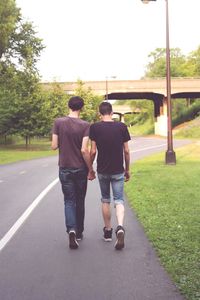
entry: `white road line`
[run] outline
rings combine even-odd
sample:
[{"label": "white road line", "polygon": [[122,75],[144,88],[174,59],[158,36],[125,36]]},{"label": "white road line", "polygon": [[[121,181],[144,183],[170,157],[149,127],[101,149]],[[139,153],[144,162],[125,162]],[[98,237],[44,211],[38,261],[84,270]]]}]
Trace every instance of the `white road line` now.
[{"label": "white road line", "polygon": [[4,182],[2,181],[4,180],[0,180],[0,183]]},{"label": "white road line", "polygon": [[14,235],[21,226],[26,220],[36,207],[49,191],[58,183],[59,179],[60,178],[57,178],[47,186],[32,203],[21,216],[10,229],[0,241],[0,251],[2,250]]},{"label": "white road line", "polygon": [[48,167],[48,164],[43,164],[42,167]]},{"label": "white road line", "polygon": [[22,171],[18,174],[22,175],[28,172],[25,170]]},{"label": "white road line", "polygon": [[164,144],[162,144],[154,146],[143,148],[136,150],[131,150],[130,153],[134,153],[143,151],[156,148],[162,147],[168,145],[166,143]]}]

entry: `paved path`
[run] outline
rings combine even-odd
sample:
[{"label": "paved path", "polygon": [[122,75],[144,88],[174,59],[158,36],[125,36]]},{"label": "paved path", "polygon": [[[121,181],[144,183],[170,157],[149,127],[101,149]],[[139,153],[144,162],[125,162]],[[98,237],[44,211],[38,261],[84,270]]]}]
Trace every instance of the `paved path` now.
[{"label": "paved path", "polygon": [[[162,267],[155,253],[134,213],[127,203],[125,224],[126,232],[126,245],[124,250],[120,251],[114,250],[114,242],[106,243],[102,238],[102,230],[103,226],[100,205],[100,193],[97,180],[89,182],[86,200],[86,216],[84,240],[80,242],[80,249],[71,251],[68,247],[68,240],[64,228],[63,205],[62,196],[60,185],[56,184],[40,203],[23,225],[0,253],[0,299],[5,300],[98,300],[179,300],[183,299]],[[141,149],[156,147],[154,143],[150,145],[146,139]],[[136,156],[139,152],[134,148],[132,154]],[[116,227],[116,221],[114,216],[112,225]],[[56,171],[56,161],[51,159]],[[136,140],[135,144],[141,144],[141,140]],[[162,141],[158,141],[161,146]]]}]

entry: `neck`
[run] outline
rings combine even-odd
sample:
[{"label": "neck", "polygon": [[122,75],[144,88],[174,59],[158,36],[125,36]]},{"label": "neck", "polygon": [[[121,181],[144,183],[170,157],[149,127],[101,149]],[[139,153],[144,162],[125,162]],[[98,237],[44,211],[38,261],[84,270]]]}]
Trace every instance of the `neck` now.
[{"label": "neck", "polygon": [[68,115],[69,117],[78,118],[79,118],[80,114],[80,110],[76,111],[72,111],[71,108]]},{"label": "neck", "polygon": [[110,115],[101,115],[101,120],[105,122],[113,122],[112,118],[112,114]]}]

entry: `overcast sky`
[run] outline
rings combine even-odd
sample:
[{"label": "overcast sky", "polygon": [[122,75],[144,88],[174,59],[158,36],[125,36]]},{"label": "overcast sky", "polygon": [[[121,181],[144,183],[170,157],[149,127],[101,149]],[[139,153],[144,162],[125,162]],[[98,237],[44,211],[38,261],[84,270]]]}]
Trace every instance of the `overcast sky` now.
[{"label": "overcast sky", "polygon": [[[46,48],[42,53],[38,66],[39,71],[43,81],[76,81],[78,78],[84,81],[89,80],[103,80],[107,77],[115,76],[119,79],[138,79],[144,75],[145,67],[148,62],[148,54],[157,48],[164,48],[166,44],[165,13],[165,0],[160,0],[154,1],[148,4],[144,4],[139,0],[21,0],[16,0],[17,6],[21,8],[21,12],[25,20],[32,21],[39,37],[41,37]],[[183,54],[187,54],[192,51],[196,50],[200,44],[200,0],[168,0],[169,6],[170,32],[170,47],[177,47],[181,49]]]}]

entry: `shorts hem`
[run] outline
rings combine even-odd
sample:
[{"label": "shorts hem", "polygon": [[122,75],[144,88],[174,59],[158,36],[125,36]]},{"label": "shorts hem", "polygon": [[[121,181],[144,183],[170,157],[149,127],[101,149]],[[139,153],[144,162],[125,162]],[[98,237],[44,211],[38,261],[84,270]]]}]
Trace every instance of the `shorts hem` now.
[{"label": "shorts hem", "polygon": [[114,203],[115,205],[120,204],[124,205],[124,200],[120,200],[122,199],[118,200],[114,200]]},{"label": "shorts hem", "polygon": [[105,199],[101,198],[101,202],[104,203],[111,203],[111,199]]}]

